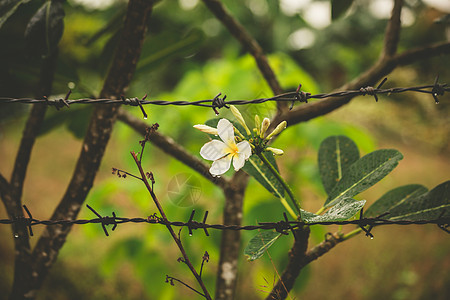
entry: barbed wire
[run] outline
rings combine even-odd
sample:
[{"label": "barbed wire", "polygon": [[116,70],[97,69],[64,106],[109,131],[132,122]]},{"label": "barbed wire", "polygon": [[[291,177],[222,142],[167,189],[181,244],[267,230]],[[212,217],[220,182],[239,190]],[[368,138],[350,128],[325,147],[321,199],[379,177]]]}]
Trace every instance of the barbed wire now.
[{"label": "barbed wire", "polygon": [[142,105],[158,105],[162,106],[166,105],[187,106],[189,105],[212,108],[217,115],[218,113],[217,109],[225,107],[229,109],[229,105],[237,105],[258,104],[271,101],[284,102],[291,102],[290,110],[296,102],[301,102],[308,103],[308,99],[320,99],[332,97],[357,96],[363,96],[368,95],[373,96],[378,102],[378,95],[385,94],[389,95],[407,92],[413,92],[431,94],[437,105],[439,102],[438,96],[442,96],[450,90],[446,83],[442,84],[438,83],[439,76],[437,76],[433,85],[425,85],[413,87],[401,87],[385,89],[380,88],[386,82],[387,78],[384,78],[376,88],[369,86],[354,90],[342,91],[330,93],[312,94],[302,91],[301,90],[302,85],[300,84],[295,92],[290,92],[266,98],[259,98],[251,100],[230,100],[226,101],[226,94],[222,98],[220,92],[212,99],[192,101],[184,101],[146,100],[147,95],[139,99],[138,97],[130,98],[123,96],[119,99],[90,99],[86,98],[69,100],[71,90],[67,93],[65,97],[51,100],[46,97],[42,99],[0,97],[0,104],[16,103],[29,104],[44,104],[58,108],[69,107],[73,104],[121,104],[133,106],[139,106],[145,118],[148,117]]},{"label": "barbed wire", "polygon": [[315,222],[289,221],[285,212],[283,215],[283,219],[277,222],[258,222],[258,225],[241,225],[207,224],[206,221],[209,211],[205,211],[202,221],[200,222],[194,220],[195,210],[192,211],[188,221],[186,222],[166,220],[156,215],[156,213],[145,218],[137,217],[135,218],[117,217],[114,211],[111,216],[102,216],[90,206],[86,205],[98,218],[71,220],[40,220],[33,218],[31,213],[27,207],[23,205],[28,217],[17,217],[10,219],[0,219],[0,224],[13,224],[15,238],[19,237],[18,228],[27,228],[30,236],[33,236],[32,227],[38,225],[72,225],[101,224],[103,230],[106,236],[109,236],[106,226],[113,225],[111,230],[114,231],[119,224],[130,223],[137,223],[158,224],[168,226],[183,227],[187,227],[191,237],[193,234],[193,230],[203,229],[206,236],[209,236],[208,229],[225,230],[244,230],[248,231],[259,230],[274,230],[287,236],[288,232],[306,225],[357,225],[365,232],[366,236],[374,237],[371,232],[373,227],[383,225],[416,225],[435,224],[441,229],[450,234],[450,217],[443,217],[443,212],[439,218],[430,220],[396,220],[382,219],[389,213],[385,213],[373,218],[363,218],[362,210],[359,219],[339,221],[323,221]]}]

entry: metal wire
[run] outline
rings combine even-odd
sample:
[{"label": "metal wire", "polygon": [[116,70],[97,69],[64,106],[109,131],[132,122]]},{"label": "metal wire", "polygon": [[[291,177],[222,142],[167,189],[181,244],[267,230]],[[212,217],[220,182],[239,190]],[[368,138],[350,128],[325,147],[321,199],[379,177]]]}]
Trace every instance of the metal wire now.
[{"label": "metal wire", "polygon": [[441,217],[431,220],[396,220],[382,219],[383,216],[387,215],[386,213],[374,218],[362,218],[354,220],[336,221],[326,221],[305,223],[301,221],[289,221],[284,213],[284,219],[277,222],[259,222],[258,225],[248,225],[242,226],[238,225],[208,224],[205,222],[209,211],[206,211],[202,222],[193,221],[195,210],[193,210],[188,221],[189,222],[173,221],[165,220],[155,214],[145,218],[135,218],[119,217],[113,212],[111,217],[107,215],[103,217],[87,204],[87,207],[98,217],[91,219],[67,220],[40,220],[32,218],[31,214],[26,206],[23,206],[29,217],[22,217],[10,219],[0,219],[0,224],[14,224],[15,228],[20,227],[27,227],[31,237],[33,235],[32,226],[41,225],[46,225],[51,226],[58,225],[69,226],[73,225],[100,224],[106,236],[110,236],[105,226],[113,224],[112,231],[116,229],[119,224],[130,223],[137,223],[158,224],[168,226],[187,227],[191,236],[192,230],[203,229],[206,235],[209,236],[207,229],[226,230],[244,230],[248,231],[259,230],[275,230],[283,234],[289,234],[286,232],[306,225],[357,225],[362,228],[366,235],[373,236],[370,232],[374,226],[387,225],[413,225],[436,224],[441,229],[449,233],[450,221],[450,217]]},{"label": "metal wire", "polygon": [[413,87],[381,89],[381,86],[386,82],[386,78],[375,88],[370,86],[355,90],[344,91],[329,93],[324,93],[312,95],[300,90],[301,84],[295,92],[286,93],[267,98],[261,98],[250,100],[231,100],[225,101],[226,95],[222,98],[220,93],[211,99],[192,101],[182,101],[146,100],[147,94],[141,99],[136,97],[132,98],[126,98],[123,96],[119,99],[76,99],[72,100],[68,99],[71,91],[66,94],[65,98],[50,100],[46,97],[43,99],[21,98],[0,97],[0,104],[14,103],[31,104],[46,104],[50,106],[54,106],[59,109],[65,106],[68,107],[73,104],[121,104],[140,107],[145,117],[146,114],[141,105],[157,105],[196,106],[213,108],[216,113],[218,108],[227,107],[230,105],[237,105],[258,104],[270,101],[285,102],[292,102],[291,109],[295,102],[303,102],[307,103],[309,99],[320,99],[332,97],[359,96],[369,95],[374,97],[377,102],[378,100],[377,95],[384,94],[389,94],[387,95],[409,92],[423,93],[432,95],[436,103],[440,103],[438,97],[450,91],[450,87],[445,84],[440,84],[437,77],[433,85],[426,85]]}]

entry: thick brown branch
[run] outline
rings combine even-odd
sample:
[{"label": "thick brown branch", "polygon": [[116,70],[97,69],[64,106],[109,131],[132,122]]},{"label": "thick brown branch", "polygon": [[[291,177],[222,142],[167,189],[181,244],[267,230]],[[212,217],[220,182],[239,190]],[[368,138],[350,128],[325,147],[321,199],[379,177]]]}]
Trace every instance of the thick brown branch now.
[{"label": "thick brown branch", "polygon": [[[254,58],[261,73],[269,85],[275,95],[283,93],[283,91],[277,79],[275,74],[269,64],[267,58],[259,44],[233,16],[227,11],[222,3],[218,0],[203,0],[203,1],[210,11],[213,12],[217,19],[219,19],[229,31],[241,44]],[[286,108],[286,103],[277,103],[279,112],[282,107]]]},{"label": "thick brown branch", "polygon": [[[200,174],[215,184],[223,189],[228,185],[228,180],[223,177],[213,177],[209,171],[209,167],[198,158],[189,153],[182,146],[178,144],[172,139],[156,131],[155,131],[150,134],[150,142],[165,152]],[[142,135],[145,135],[148,124],[139,119],[122,109],[120,109],[118,115],[118,119],[131,127]]]},{"label": "thick brown branch", "polygon": [[306,251],[309,235],[309,229],[306,228],[300,231],[296,231],[296,239],[289,253],[289,259],[288,264],[283,272],[280,279],[274,287],[266,300],[285,299],[292,288],[300,272],[306,265],[322,256],[336,246],[336,245],[345,240],[336,235],[328,235],[326,240],[316,246],[308,251]]},{"label": "thick brown branch", "polygon": [[[79,158],[70,183],[63,198],[53,214],[51,219],[75,219],[92,185],[113,127],[119,107],[118,105],[104,106],[99,105],[95,107],[82,147],[81,153]],[[122,34],[100,97],[117,97],[121,95],[129,84],[140,54],[146,30],[147,18],[152,8],[152,1],[142,0],[130,0]],[[55,261],[70,229],[70,226],[48,226],[40,238],[33,252],[33,275],[27,288],[21,292],[29,298],[33,298],[41,285],[49,269]]]},{"label": "thick brown branch", "polygon": [[395,55],[397,48],[399,40],[401,25],[401,13],[403,4],[403,0],[395,0],[393,8],[390,19],[387,26],[385,34],[384,47],[383,51],[382,56],[386,56],[389,57]]},{"label": "thick brown branch", "polygon": [[[397,67],[407,65],[416,61],[433,57],[439,55],[445,55],[450,53],[450,42],[445,42],[406,51],[404,53],[398,54],[389,58],[380,59],[376,64],[367,71],[355,79],[336,90],[351,90],[358,89],[374,84],[388,74]],[[343,97],[341,98],[326,98],[320,101],[301,105],[294,109],[276,117],[273,123],[277,124],[283,120],[287,121],[289,126],[310,120],[317,117],[322,116],[346,104],[351,101],[352,97]]]},{"label": "thick brown branch", "polygon": [[[216,290],[215,299],[228,300],[236,299],[234,296],[236,288],[238,268],[238,262],[241,239],[240,231],[226,230],[222,232],[221,240],[219,266],[216,283]],[[228,225],[240,225],[242,221],[242,213],[244,193],[247,186],[249,176],[242,171],[238,171],[231,180],[231,184],[225,190],[225,202],[223,216],[223,224]]]},{"label": "thick brown branch", "polygon": [[[40,130],[47,109],[46,105],[35,104],[32,108],[26,124],[18,150],[12,174],[8,192],[3,197],[4,203],[9,216],[12,217],[23,217],[22,200],[23,187],[25,178],[33,147]],[[12,291],[10,295],[11,299],[17,299],[27,284],[31,272],[30,255],[31,251],[27,229],[22,227],[13,228],[14,233],[15,257],[14,275]],[[56,67],[57,52],[42,60],[42,63],[36,96],[39,98],[51,94],[52,84]]]}]

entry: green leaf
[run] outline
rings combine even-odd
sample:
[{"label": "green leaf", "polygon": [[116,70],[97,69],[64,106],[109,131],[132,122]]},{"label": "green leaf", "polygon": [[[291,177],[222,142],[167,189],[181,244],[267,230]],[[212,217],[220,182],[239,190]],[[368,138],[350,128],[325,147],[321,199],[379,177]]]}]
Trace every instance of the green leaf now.
[{"label": "green leaf", "polygon": [[[391,210],[405,202],[417,197],[427,192],[428,190],[427,188],[421,185],[417,184],[407,185],[398,187],[386,193],[369,207],[364,214],[365,217],[375,217],[380,215]],[[385,218],[389,218],[388,214]]]},{"label": "green leaf", "polygon": [[54,52],[62,36],[64,25],[63,21],[65,13],[64,14],[63,5],[61,1],[54,0],[52,1],[46,1],[30,20],[25,31],[25,36],[26,46],[29,53],[38,56],[48,56]]},{"label": "green leaf", "polygon": [[149,71],[153,70],[160,65],[175,57],[182,57],[187,55],[200,46],[204,38],[202,30],[192,30],[182,37],[175,36],[174,32],[168,32],[157,36],[149,40],[144,43],[141,56],[137,68],[136,72],[140,74],[148,74]]},{"label": "green leaf", "polygon": [[306,223],[329,222],[342,221],[347,220],[352,217],[362,209],[366,202],[366,200],[359,201],[351,198],[344,198],[331,208],[323,215],[317,215],[313,213],[302,210],[301,215],[302,213],[302,220]]},{"label": "green leaf", "polygon": [[353,2],[353,0],[331,0],[331,8],[332,20],[335,20],[344,14],[352,4]]},{"label": "green leaf", "polygon": [[86,133],[89,122],[90,116],[92,112],[93,108],[88,106],[80,108],[70,108],[69,110],[65,110],[55,111],[51,113],[47,114],[43,122],[39,135],[40,136],[48,133],[52,130],[59,128],[63,125],[66,125],[68,130],[78,139],[82,139]]},{"label": "green leaf", "polygon": [[347,169],[356,161],[360,158],[358,147],[356,145],[351,139],[345,136],[330,136],[323,141],[320,146],[318,156],[319,171],[325,191],[329,194],[340,180]]},{"label": "green leaf", "polygon": [[273,245],[273,244],[282,234],[278,232],[274,231],[261,231],[254,237],[250,240],[243,253],[248,256],[248,261],[253,261],[261,257],[268,248]]},{"label": "green leaf", "polygon": [[398,151],[393,149],[382,149],[370,153],[353,163],[343,175],[342,179],[339,181],[329,195],[325,203],[325,207],[329,207],[335,204],[343,198],[353,197],[358,194],[367,189],[379,181],[392,171],[397,165],[399,160],[403,159],[403,155]]},{"label": "green leaf", "polygon": [[28,2],[31,0],[1,0],[0,3],[0,29],[9,17],[13,15],[20,5]]},{"label": "green leaf", "polygon": [[[268,167],[264,164],[262,160],[256,155],[252,155],[246,163],[242,169],[248,174],[252,176],[264,187],[271,193],[275,196],[279,198],[284,198],[285,192],[284,188]],[[278,168],[274,156],[270,153],[264,152],[266,153],[262,153],[269,161],[275,168],[278,172]]]},{"label": "green leaf", "polygon": [[450,181],[447,181],[437,186],[429,192],[403,202],[389,211],[391,213],[386,217],[391,220],[432,220],[441,217],[450,217]]}]

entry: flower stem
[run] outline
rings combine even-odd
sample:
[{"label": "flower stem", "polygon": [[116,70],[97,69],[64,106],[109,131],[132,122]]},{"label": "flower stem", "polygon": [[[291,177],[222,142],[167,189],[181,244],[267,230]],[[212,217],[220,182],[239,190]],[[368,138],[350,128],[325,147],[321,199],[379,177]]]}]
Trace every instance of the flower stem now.
[{"label": "flower stem", "polygon": [[349,239],[359,234],[362,230],[363,229],[359,228],[357,229],[356,229],[346,234],[342,237],[344,241],[345,240]]},{"label": "flower stem", "polygon": [[265,165],[270,169],[273,174],[281,184],[288,194],[297,212],[297,219],[301,221],[301,213],[299,201],[297,200],[288,184],[287,183],[281,176],[275,168],[261,152],[257,152],[258,157],[262,160]]}]

